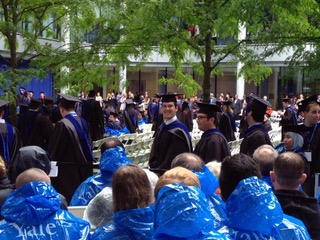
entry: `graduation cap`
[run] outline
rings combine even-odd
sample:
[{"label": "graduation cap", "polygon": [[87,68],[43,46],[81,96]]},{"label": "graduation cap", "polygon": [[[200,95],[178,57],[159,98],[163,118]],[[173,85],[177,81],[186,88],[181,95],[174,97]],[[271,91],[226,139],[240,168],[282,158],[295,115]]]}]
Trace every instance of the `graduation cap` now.
[{"label": "graduation cap", "polygon": [[30,91],[27,92],[30,93],[34,94],[34,91],[30,90]]},{"label": "graduation cap", "polygon": [[5,100],[0,100],[0,108],[4,107],[5,106],[10,102]]},{"label": "graduation cap", "polygon": [[314,96],[311,96],[303,100],[298,103],[298,108],[299,112],[307,111],[306,110],[306,109],[309,103],[314,102],[319,104],[320,103],[316,100],[318,100],[318,96],[316,95],[312,95]]},{"label": "graduation cap", "polygon": [[51,97],[45,97],[44,100],[45,105],[50,104],[50,103],[53,104],[53,100],[55,100]]},{"label": "graduation cap", "polygon": [[182,106],[182,111],[186,109],[189,109],[189,102],[187,101],[183,101]]},{"label": "graduation cap", "polygon": [[165,95],[161,95],[162,101],[163,102],[174,102],[176,105],[176,97],[180,94],[163,94]]},{"label": "graduation cap", "polygon": [[77,98],[73,96],[66,94],[58,93],[58,94],[60,97],[60,105],[66,108],[66,109],[73,108],[76,103],[76,102],[80,102],[82,101]]},{"label": "graduation cap", "polygon": [[110,110],[109,114],[114,116],[117,117],[118,117],[118,113],[114,110],[112,110],[114,109]]},{"label": "graduation cap", "polygon": [[96,92],[94,91],[96,90],[90,90],[88,94],[88,97],[95,97]]},{"label": "graduation cap", "polygon": [[125,101],[126,105],[131,105],[135,104],[132,99],[128,98],[130,99],[126,99]]},{"label": "graduation cap", "polygon": [[29,105],[27,104],[20,104],[20,108],[19,113],[22,114],[28,111],[29,107]]},{"label": "graduation cap", "polygon": [[210,117],[214,116],[214,113],[218,112],[222,112],[220,107],[216,105],[207,103],[197,102],[196,103],[199,109],[198,113],[202,113],[207,114],[208,117]]},{"label": "graduation cap", "polygon": [[29,105],[29,108],[32,109],[38,109],[36,108],[40,107],[41,103],[41,100],[36,98],[31,98]]},{"label": "graduation cap", "polygon": [[250,94],[250,100],[248,104],[247,105],[247,112],[248,114],[251,110],[253,119],[257,122],[263,122],[265,113],[266,113],[267,107],[271,105],[270,104],[264,100],[252,94]]},{"label": "graduation cap", "polygon": [[288,102],[290,102],[290,98],[282,98],[282,102],[290,103]]},{"label": "graduation cap", "polygon": [[224,100],[222,103],[223,105],[232,106],[233,102],[229,100]]},{"label": "graduation cap", "polygon": [[304,125],[297,125],[289,124],[291,125],[286,125],[282,126],[282,132],[284,133],[288,132],[292,132],[300,134],[302,136],[304,136]]}]

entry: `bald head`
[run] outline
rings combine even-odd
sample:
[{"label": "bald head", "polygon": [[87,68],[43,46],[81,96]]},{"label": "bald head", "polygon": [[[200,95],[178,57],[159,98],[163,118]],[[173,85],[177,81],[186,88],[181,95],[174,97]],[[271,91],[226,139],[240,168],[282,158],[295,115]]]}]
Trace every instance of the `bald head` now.
[{"label": "bald head", "polygon": [[273,169],[273,165],[275,161],[275,160],[278,156],[278,153],[272,146],[268,145],[265,144],[256,149],[253,154],[253,158],[259,165],[262,176],[269,176],[270,171],[274,170]]},{"label": "bald head", "polygon": [[25,184],[30,182],[34,182],[38,181],[45,182],[50,184],[51,182],[49,177],[43,170],[36,168],[31,168],[27,170],[26,170],[20,174],[18,176],[16,180],[16,188],[20,188],[21,187]]},{"label": "bald head", "polygon": [[174,158],[171,164],[171,168],[174,168],[180,166],[192,171],[192,170],[194,171],[201,172],[204,166],[204,161],[198,155],[191,153],[181,153]]}]

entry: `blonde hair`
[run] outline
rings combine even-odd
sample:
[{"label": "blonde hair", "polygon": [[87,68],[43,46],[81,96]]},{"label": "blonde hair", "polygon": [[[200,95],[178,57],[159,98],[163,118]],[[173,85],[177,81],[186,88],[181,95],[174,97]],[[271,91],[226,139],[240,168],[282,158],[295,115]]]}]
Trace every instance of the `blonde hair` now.
[{"label": "blonde hair", "polygon": [[196,186],[200,187],[200,183],[197,176],[191,171],[185,168],[181,167],[176,167],[164,173],[160,178],[155,187],[155,199],[157,199],[158,193],[163,186],[174,183],[180,183],[184,184],[188,186]]}]

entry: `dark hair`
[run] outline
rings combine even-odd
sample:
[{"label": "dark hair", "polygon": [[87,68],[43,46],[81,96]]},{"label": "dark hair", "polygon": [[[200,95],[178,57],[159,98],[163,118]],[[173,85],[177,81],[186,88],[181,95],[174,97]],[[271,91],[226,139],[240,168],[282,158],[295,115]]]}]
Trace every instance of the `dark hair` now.
[{"label": "dark hair", "polygon": [[68,101],[62,98],[60,100],[59,106],[63,107],[64,108],[68,111],[75,109],[75,105],[76,103],[72,101]]},{"label": "dark hair", "polygon": [[112,148],[116,148],[114,147],[119,146],[123,148],[124,150],[124,146],[120,140],[116,139],[111,139],[103,143],[102,144],[100,148],[101,152],[101,155],[108,149]]},{"label": "dark hair", "polygon": [[201,157],[195,154],[186,152],[187,153],[182,153],[176,156],[173,160],[171,164],[171,168],[173,168],[179,166],[183,167],[187,169],[192,170],[199,172],[201,172],[204,166],[204,162],[201,158]]},{"label": "dark hair", "polygon": [[315,106],[319,106],[319,103],[315,101],[311,101],[309,102],[305,105],[304,110],[306,112],[308,112],[312,109],[310,108],[315,105]]},{"label": "dark hair", "polygon": [[273,170],[276,176],[277,181],[280,186],[287,187],[298,187],[300,183],[300,181],[305,169],[305,163],[301,156],[299,154],[292,152],[286,152],[281,154],[277,157],[275,161]]},{"label": "dark hair", "polygon": [[259,166],[257,162],[253,159],[245,154],[240,153],[232,156],[225,157],[222,163],[220,172],[219,181],[221,192],[222,200],[226,201],[227,199],[241,180],[251,177],[256,176],[261,179],[261,174]]},{"label": "dark hair", "polygon": [[113,175],[112,180],[113,204],[114,213],[115,212],[122,210],[132,209],[137,208],[145,208],[151,204],[152,194],[151,186],[146,173],[139,167],[133,164],[129,164],[119,168]]}]

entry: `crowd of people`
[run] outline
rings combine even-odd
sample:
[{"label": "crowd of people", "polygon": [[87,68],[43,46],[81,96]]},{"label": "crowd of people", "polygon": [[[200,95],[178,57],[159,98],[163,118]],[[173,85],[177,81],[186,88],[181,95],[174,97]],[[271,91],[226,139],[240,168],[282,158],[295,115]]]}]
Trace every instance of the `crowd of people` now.
[{"label": "crowd of people", "polygon": [[[206,103],[195,96],[187,100],[184,95],[174,94],[153,95],[151,99],[147,93],[137,97],[130,93],[110,93],[104,101],[100,93],[91,90],[86,96],[83,92],[77,97],[61,93],[56,101],[43,95],[40,99],[26,97],[24,92],[18,102],[19,112],[16,120],[7,115],[7,101],[0,100],[0,202],[1,208],[0,239],[54,239],[59,237],[63,239],[299,239],[320,239],[320,215],[318,202],[314,195],[314,175],[320,171],[320,111],[318,95],[295,101],[287,97],[282,99],[283,109],[278,111],[283,134],[283,142],[277,146],[272,146],[268,133],[270,129],[268,118],[272,111],[269,101],[251,94],[241,100],[222,93],[217,99],[210,93],[210,101]],[[123,144],[116,138],[107,139],[100,147],[99,173],[93,174],[93,161],[92,142],[113,135],[140,132],[144,123],[153,124],[154,138],[147,169],[137,166],[127,156]],[[238,130],[242,139],[239,153],[231,156],[229,142],[234,140]],[[192,124],[194,120],[203,133],[197,145],[192,147]],[[68,206],[87,206],[83,219],[76,218],[68,210]],[[55,169],[56,175],[50,174]]]}]

